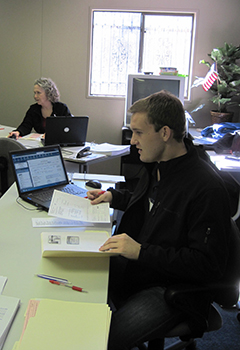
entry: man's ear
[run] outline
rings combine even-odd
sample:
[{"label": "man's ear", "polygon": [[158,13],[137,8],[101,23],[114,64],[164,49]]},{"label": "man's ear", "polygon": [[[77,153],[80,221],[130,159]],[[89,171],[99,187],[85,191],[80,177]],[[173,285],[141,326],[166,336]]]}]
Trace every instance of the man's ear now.
[{"label": "man's ear", "polygon": [[171,130],[168,126],[164,126],[160,131],[161,131],[161,135],[163,139],[163,141],[167,142],[169,139],[170,138],[171,138],[173,134],[173,130]]}]

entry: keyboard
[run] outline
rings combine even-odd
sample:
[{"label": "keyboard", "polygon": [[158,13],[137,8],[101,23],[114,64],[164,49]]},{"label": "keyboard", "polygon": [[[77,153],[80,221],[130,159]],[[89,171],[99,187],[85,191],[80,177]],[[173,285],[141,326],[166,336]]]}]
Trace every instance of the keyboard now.
[{"label": "keyboard", "polygon": [[[77,185],[70,184],[59,188],[57,189],[63,192],[71,194],[82,197],[86,196],[87,190],[83,188],[77,186]],[[34,193],[34,197],[39,200],[44,201],[44,202],[51,201],[53,194],[54,189],[47,189],[49,190],[45,190]]]},{"label": "keyboard", "polygon": [[86,195],[87,191],[87,190],[76,185],[70,184],[65,186],[60,190],[62,191],[66,193],[67,193],[83,197]]}]

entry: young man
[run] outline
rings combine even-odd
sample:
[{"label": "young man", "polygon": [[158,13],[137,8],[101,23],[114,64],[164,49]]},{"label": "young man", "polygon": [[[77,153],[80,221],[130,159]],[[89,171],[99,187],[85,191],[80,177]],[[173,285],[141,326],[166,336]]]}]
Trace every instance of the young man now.
[{"label": "young man", "polygon": [[112,207],[125,211],[116,233],[101,246],[99,251],[112,251],[119,253],[118,257],[111,258],[109,285],[109,296],[116,308],[113,313],[108,346],[109,350],[131,349],[135,345],[156,336],[164,338],[165,334],[180,321],[183,316],[180,311],[167,305],[164,299],[164,290],[169,284],[184,283],[205,283],[209,281],[221,279],[224,274],[228,257],[228,233],[230,229],[230,209],[228,194],[220,177],[207,163],[200,159],[196,150],[191,141],[185,138],[185,114],[182,104],[176,97],[165,91],[161,91],[137,102],[129,109],[132,114],[131,123],[132,135],[131,144],[136,145],[141,160],[145,165],[145,170],[133,194],[126,191],[109,190],[98,197],[98,190],[88,192],[93,205],[103,201],[110,202]]}]

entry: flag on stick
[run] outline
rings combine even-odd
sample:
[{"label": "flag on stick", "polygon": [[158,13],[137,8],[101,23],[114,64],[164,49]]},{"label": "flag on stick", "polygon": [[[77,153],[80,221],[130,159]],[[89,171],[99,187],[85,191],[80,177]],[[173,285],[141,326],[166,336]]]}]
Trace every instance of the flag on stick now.
[{"label": "flag on stick", "polygon": [[216,70],[215,69],[215,63],[213,63],[203,82],[202,84],[202,88],[203,86],[204,91],[208,91],[213,84],[216,79],[217,81],[218,75],[218,74]]}]

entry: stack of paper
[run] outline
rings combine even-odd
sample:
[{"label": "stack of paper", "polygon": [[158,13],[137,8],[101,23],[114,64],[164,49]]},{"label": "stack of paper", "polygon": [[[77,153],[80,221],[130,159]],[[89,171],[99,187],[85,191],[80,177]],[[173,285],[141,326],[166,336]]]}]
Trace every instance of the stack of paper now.
[{"label": "stack of paper", "polygon": [[72,180],[85,180],[83,181],[92,180],[97,180],[101,182],[111,183],[124,182],[125,182],[125,177],[122,175],[116,175],[98,174],[79,173],[73,173],[72,178]]},{"label": "stack of paper", "polygon": [[42,134],[32,133],[30,134],[29,134],[19,138],[18,141],[19,142],[27,148],[31,148],[38,147],[42,146],[41,139]]},{"label": "stack of paper", "polygon": [[123,154],[131,152],[130,151],[130,145],[116,145],[107,143],[104,143],[100,144],[91,144],[91,147],[90,145],[91,152],[100,153],[104,153],[102,154],[114,156]]},{"label": "stack of paper", "polygon": [[2,349],[4,343],[15,316],[18,310],[20,303],[20,299],[13,297],[6,296],[2,295],[0,295],[0,349]]},{"label": "stack of paper", "polygon": [[18,348],[18,350],[50,350],[55,349],[62,350],[71,349],[106,350],[111,316],[111,312],[107,304],[72,302],[54,300],[49,300],[45,299],[37,302],[37,309],[36,314],[29,318]]}]

